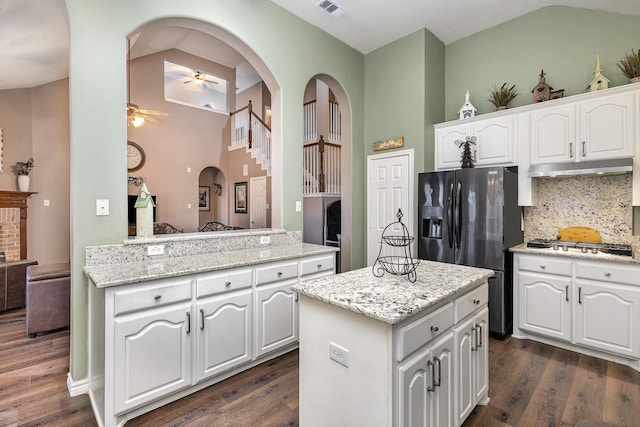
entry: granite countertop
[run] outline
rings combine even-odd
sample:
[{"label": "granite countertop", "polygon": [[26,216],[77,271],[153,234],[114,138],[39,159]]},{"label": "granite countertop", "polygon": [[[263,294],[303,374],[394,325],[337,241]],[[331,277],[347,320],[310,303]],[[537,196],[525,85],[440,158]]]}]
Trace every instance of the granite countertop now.
[{"label": "granite countertop", "polygon": [[166,278],[252,265],[301,257],[334,253],[339,249],[334,247],[303,243],[285,244],[223,251],[181,256],[99,265],[88,265],[84,267],[84,273],[93,282],[94,286],[101,288]]},{"label": "granite countertop", "polygon": [[411,283],[406,276],[395,276],[385,272],[382,277],[375,277],[369,267],[323,278],[308,280],[293,286],[293,290],[301,294],[389,324],[396,324],[425,310],[440,305],[480,285],[495,273],[491,270],[422,260],[416,269],[417,277],[416,283]]},{"label": "granite countertop", "polygon": [[526,243],[524,243],[510,248],[511,252],[549,256],[578,259],[603,261],[619,263],[636,264],[640,264],[640,260],[635,259],[631,256],[607,254],[599,252],[595,254],[589,253],[583,253],[578,250],[572,250],[566,251],[558,250],[554,250],[547,248],[531,248],[526,246]]}]

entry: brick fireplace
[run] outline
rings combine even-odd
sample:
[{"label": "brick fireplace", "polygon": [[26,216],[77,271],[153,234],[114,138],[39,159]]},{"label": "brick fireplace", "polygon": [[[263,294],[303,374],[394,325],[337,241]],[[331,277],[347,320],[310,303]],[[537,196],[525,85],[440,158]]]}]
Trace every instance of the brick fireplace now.
[{"label": "brick fireplace", "polygon": [[27,200],[30,195],[35,193],[29,192],[0,191],[0,251],[4,251],[7,262],[22,260],[26,259],[27,255]]}]

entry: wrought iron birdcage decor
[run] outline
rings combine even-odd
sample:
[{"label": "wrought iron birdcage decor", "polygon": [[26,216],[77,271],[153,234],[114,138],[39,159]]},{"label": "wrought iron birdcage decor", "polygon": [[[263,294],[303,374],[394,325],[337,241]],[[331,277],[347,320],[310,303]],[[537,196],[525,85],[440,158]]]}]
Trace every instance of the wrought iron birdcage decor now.
[{"label": "wrought iron birdcage decor", "polygon": [[[372,267],[372,272],[376,277],[380,277],[386,272],[395,275],[406,275],[410,282],[415,282],[417,278],[416,269],[420,261],[412,258],[411,251],[411,245],[415,237],[411,237],[407,228],[402,222],[403,215],[400,208],[396,216],[398,220],[387,225],[383,231],[380,244],[380,248],[378,256]],[[399,254],[393,255],[382,255],[384,245],[390,246],[398,249]],[[396,228],[399,228],[399,234],[393,234]]]}]

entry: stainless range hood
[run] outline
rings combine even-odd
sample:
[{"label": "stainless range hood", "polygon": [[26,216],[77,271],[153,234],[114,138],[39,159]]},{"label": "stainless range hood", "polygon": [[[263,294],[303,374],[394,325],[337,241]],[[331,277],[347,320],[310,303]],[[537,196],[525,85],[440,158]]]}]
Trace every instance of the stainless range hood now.
[{"label": "stainless range hood", "polygon": [[622,173],[632,172],[633,168],[633,161],[630,157],[623,159],[614,159],[565,163],[561,163],[539,164],[530,166],[528,172],[528,177],[557,177],[578,176],[624,174]]}]

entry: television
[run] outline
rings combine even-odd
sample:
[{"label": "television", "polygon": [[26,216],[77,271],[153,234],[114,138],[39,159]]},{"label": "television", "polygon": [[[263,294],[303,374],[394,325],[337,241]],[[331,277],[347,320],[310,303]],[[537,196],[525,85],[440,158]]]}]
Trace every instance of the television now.
[{"label": "television", "polygon": [[[138,195],[128,195],[128,225],[136,225],[136,212],[135,203],[137,199]],[[154,203],[153,212],[153,221],[157,223],[157,208],[156,195],[151,195],[152,199]]]}]

